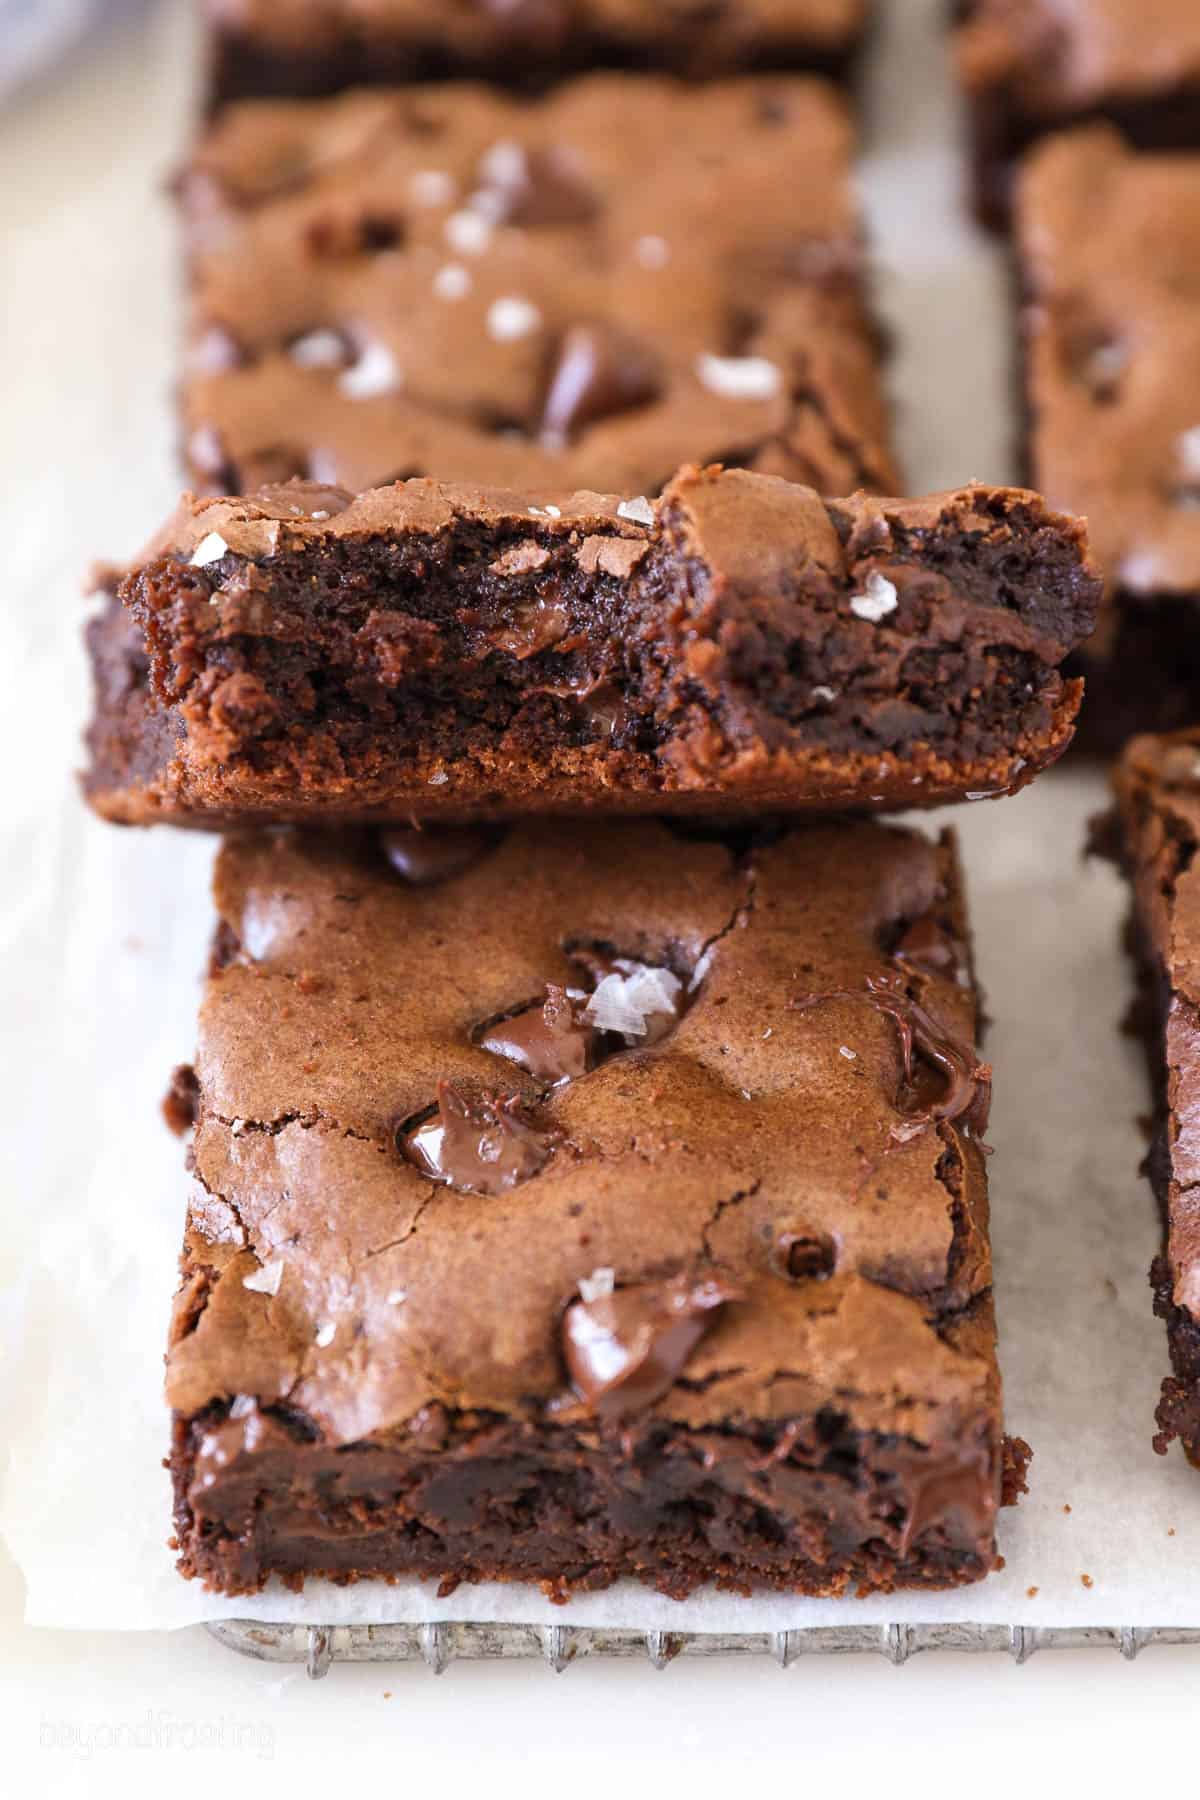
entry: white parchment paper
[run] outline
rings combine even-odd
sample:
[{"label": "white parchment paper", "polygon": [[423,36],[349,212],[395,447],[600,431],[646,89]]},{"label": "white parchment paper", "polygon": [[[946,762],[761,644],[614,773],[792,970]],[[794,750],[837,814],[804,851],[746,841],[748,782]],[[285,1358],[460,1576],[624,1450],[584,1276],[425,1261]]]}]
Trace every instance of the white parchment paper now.
[{"label": "white parchment paper", "polygon": [[[524,1588],[473,1587],[438,1602],[428,1586],[368,1584],[222,1602],[176,1577],[169,1552],[160,1361],[183,1216],[182,1152],[155,1112],[171,1065],[191,1053],[199,976],[210,927],[207,838],[117,831],[88,819],[72,787],[87,686],[78,643],[78,576],[93,555],[131,552],[175,497],[169,393],[173,362],[175,245],[159,184],[185,133],[191,62],[181,6],[165,6],[147,29],[112,40],[70,81],[0,116],[5,391],[0,453],[2,842],[0,1039],[4,1186],[0,1257],[0,1527],[25,1575],[30,1622],[66,1627],[155,1628],[232,1615],[329,1622],[452,1619],[759,1631],[841,1622],[967,1620],[1030,1625],[1200,1625],[1200,1478],[1177,1453],[1159,1459],[1149,1447],[1166,1338],[1151,1313],[1147,1274],[1157,1235],[1152,1199],[1137,1174],[1145,1085],[1136,1050],[1117,1030],[1129,986],[1117,939],[1125,899],[1114,873],[1079,860],[1086,819],[1104,802],[1101,778],[1079,768],[1050,776],[1017,800],[960,809],[981,969],[995,1022],[987,1049],[996,1067],[992,1176],[996,1277],[1010,1428],[1035,1446],[1031,1495],[1001,1523],[1005,1571],[961,1593],[832,1602],[705,1595],[681,1605],[629,1586],[558,1608]],[[1003,254],[968,228],[958,207],[960,149],[939,31],[943,0],[893,0],[875,54],[864,190],[879,261],[881,302],[895,331],[900,433],[914,490],[1011,475],[1010,320]]]}]

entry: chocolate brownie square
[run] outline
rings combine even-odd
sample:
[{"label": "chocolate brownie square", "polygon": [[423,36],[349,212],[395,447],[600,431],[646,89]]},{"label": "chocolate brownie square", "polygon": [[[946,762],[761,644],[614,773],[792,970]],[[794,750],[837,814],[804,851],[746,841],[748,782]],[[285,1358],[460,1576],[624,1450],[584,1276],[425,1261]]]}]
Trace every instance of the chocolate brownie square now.
[{"label": "chocolate brownie square", "polygon": [[294,483],[239,500],[186,500],[90,628],[97,697],[87,789],[98,811],[122,823],[335,822],[592,810],[690,813],[900,808],[1015,791],[1069,743],[1081,690],[1058,666],[1092,629],[1099,590],[1080,526],[1022,490],[975,488],[915,501],[823,500],[812,490],[746,471],[684,470],[655,505],[642,496],[517,494],[415,481],[359,495]]},{"label": "chocolate brownie square", "polygon": [[1194,0],[1074,0],[1065,7],[1060,0],[958,0],[957,62],[969,102],[974,143],[977,210],[986,223],[1001,224],[1007,218],[1013,169],[1023,151],[1045,133],[1099,117],[1116,124],[1141,148],[1200,148],[1200,9]]},{"label": "chocolate brownie square", "polygon": [[785,475],[831,493],[897,490],[880,379],[880,346],[864,300],[862,243],[851,181],[852,129],[837,93],[819,80],[743,81],[697,90],[660,79],[600,75],[529,103],[470,86],[358,93],[319,103],[246,104],[226,111],[179,183],[191,264],[191,327],[182,399],[188,469],[199,490],[235,493],[298,476],[357,490],[415,474],[475,483],[655,494],[683,462],[716,460]]},{"label": "chocolate brownie square", "polygon": [[316,96],[363,84],[390,84],[467,75],[526,88],[606,65],[635,69],[662,69],[699,78],[754,68],[801,68],[844,76],[867,26],[867,0],[729,0],[715,7],[710,0],[203,0],[210,38],[213,102],[255,97]]},{"label": "chocolate brownie square", "polygon": [[1177,1438],[1190,1460],[1200,1466],[1200,1141],[1200,984],[1196,975],[1200,928],[1200,872],[1194,864],[1200,837],[1200,730],[1163,736],[1142,735],[1129,743],[1115,772],[1120,850],[1134,893],[1132,944],[1138,964],[1142,992],[1134,1016],[1145,1038],[1157,1100],[1156,1128],[1147,1167],[1161,1211],[1164,1241],[1151,1272],[1155,1310],[1166,1323],[1173,1374],[1163,1381],[1155,1448],[1163,1452]]},{"label": "chocolate brownie square", "polygon": [[180,1570],[227,1594],[256,1590],[268,1576],[429,1576],[442,1586],[494,1578],[540,1582],[555,1599],[629,1575],[679,1597],[701,1583],[824,1594],[975,1581],[996,1567],[995,1511],[1024,1461],[1005,1449],[995,1348],[984,1148],[991,1075],[976,1051],[977,999],[954,843],[862,821],[728,843],[653,823],[576,822],[426,833],[240,834],[221,850],[215,879],[219,924],[202,1012],[191,1099],[193,1191],[168,1361]]},{"label": "chocolate brownie square", "polygon": [[1019,183],[1017,209],[1020,267],[1026,296],[1025,339],[1029,477],[1053,504],[1084,515],[1107,585],[1096,634],[1082,657],[1089,693],[1081,734],[1094,747],[1115,749],[1135,730],[1176,728],[1200,716],[1200,157],[1151,155],[1131,151],[1114,131],[1101,125],[1062,135],[1034,152]]}]

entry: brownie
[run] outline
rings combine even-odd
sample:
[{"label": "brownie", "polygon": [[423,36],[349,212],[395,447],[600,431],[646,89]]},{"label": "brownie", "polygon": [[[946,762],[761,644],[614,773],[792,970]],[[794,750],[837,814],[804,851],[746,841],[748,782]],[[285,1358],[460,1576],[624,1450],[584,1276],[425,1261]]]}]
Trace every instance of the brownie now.
[{"label": "brownie", "polygon": [[1022,153],[1046,132],[1101,118],[1118,126],[1145,149],[1200,149],[1200,9],[1194,0],[1036,0],[956,0],[960,20],[956,48],[960,76],[967,93],[974,147],[976,206],[984,222],[999,225],[1007,218],[1013,170]]},{"label": "brownie", "polygon": [[1005,1471],[991,1286],[984,1146],[991,1078],[976,1049],[977,999],[954,842],[863,820],[727,842],[643,820],[421,830],[239,833],[220,850],[214,886],[219,917],[193,1081],[193,1191],[167,1365],[180,1570],[226,1593],[253,1591],[268,1577],[426,1575],[443,1583],[498,1578],[541,1582],[556,1599],[630,1575],[680,1597],[701,1582],[817,1593],[973,1581],[997,1566],[994,1527]]},{"label": "brownie", "polygon": [[697,91],[666,80],[605,75],[583,80],[532,103],[471,86],[354,93],[326,102],[250,103],[227,110],[178,183],[191,269],[190,327],[182,407],[189,476],[200,490],[231,493],[298,476],[360,489],[416,474],[482,483],[655,494],[683,462],[719,460],[784,475],[832,493],[897,490],[880,379],[880,344],[864,298],[863,251],[851,176],[853,132],[838,93],[817,79],[744,80]]},{"label": "brownie", "polygon": [[1025,349],[1029,479],[1056,505],[1088,517],[1092,547],[1107,579],[1098,628],[1083,657],[1089,692],[1081,733],[1091,747],[1116,750],[1134,730],[1170,730],[1200,718],[1200,634],[1196,630],[1200,588],[1200,157],[1146,155],[1128,149],[1113,129],[1099,125],[1060,136],[1033,153],[1019,184],[1017,222],[1026,307]]},{"label": "brownie", "polygon": [[844,76],[866,30],[868,0],[736,0],[715,6],[708,0],[508,0],[204,0],[212,66],[212,97],[216,103],[255,96],[315,96],[353,86],[473,76],[525,88],[604,65],[636,69],[663,69],[704,78],[750,68],[807,68]]},{"label": "brownie", "polygon": [[555,811],[727,812],[896,808],[1013,792],[1061,753],[1070,739],[1081,692],[1057,667],[1090,630],[1099,590],[1080,527],[1023,490],[976,488],[909,502],[858,496],[830,502],[774,476],[685,468],[658,503],[583,493],[546,498],[414,481],[359,495],[294,483],[243,500],[186,500],[90,628],[97,698],[86,787],[95,809],[116,822],[206,824],[461,818]]},{"label": "brownie", "polygon": [[1141,993],[1133,1018],[1147,1044],[1157,1104],[1154,1136],[1147,1167],[1161,1211],[1164,1241],[1151,1271],[1155,1311],[1166,1321],[1173,1374],[1163,1381],[1155,1446],[1162,1453],[1177,1438],[1190,1460],[1200,1467],[1200,1102],[1200,870],[1194,866],[1200,835],[1200,728],[1163,736],[1143,735],[1130,741],[1115,771],[1120,850],[1134,893],[1133,927],[1129,937],[1138,963]]}]

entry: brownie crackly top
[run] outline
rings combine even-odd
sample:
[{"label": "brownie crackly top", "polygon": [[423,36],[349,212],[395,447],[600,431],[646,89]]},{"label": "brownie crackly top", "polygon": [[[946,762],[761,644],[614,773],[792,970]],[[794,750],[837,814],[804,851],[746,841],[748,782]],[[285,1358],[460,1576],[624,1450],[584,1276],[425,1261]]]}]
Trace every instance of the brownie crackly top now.
[{"label": "brownie crackly top", "polygon": [[743,80],[692,90],[664,79],[600,75],[561,87],[539,102],[519,101],[472,85],[353,92],[322,103],[250,103],[225,110],[180,180],[191,253],[192,318],[183,403],[188,460],[198,485],[233,493],[297,475],[357,489],[416,474],[466,481],[656,492],[683,461],[714,459],[782,474],[829,492],[895,489],[875,338],[862,295],[860,234],[850,179],[852,128],[836,90],[811,78]]},{"label": "brownie crackly top", "polygon": [[1028,387],[1033,478],[1053,502],[1088,516],[1092,548],[1113,586],[1138,596],[1200,593],[1200,157],[1153,155],[1129,151],[1115,131],[1101,125],[1054,139],[1033,154],[1020,183],[1017,220],[1028,303]]},{"label": "brownie crackly top", "polygon": [[975,1052],[975,1003],[951,844],[868,823],[816,828],[743,852],[651,824],[515,829],[470,837],[241,835],[222,849],[215,883],[221,921],[196,1062],[195,1194],[168,1370],[169,1400],[184,1415],[233,1396],[287,1409],[330,1445],[422,1431],[436,1407],[526,1419],[651,1416],[694,1430],[737,1419],[776,1422],[835,1402],[852,1428],[922,1445],[992,1443],[997,1413],[983,1156],[990,1081]]}]

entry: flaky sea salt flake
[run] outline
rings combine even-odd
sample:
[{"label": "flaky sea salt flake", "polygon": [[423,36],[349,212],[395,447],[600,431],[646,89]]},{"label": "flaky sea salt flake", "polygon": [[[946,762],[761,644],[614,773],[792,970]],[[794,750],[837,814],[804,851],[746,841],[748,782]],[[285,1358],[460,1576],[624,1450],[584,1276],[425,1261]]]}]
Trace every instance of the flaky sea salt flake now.
[{"label": "flaky sea salt flake", "polygon": [[899,603],[897,587],[893,583],[877,571],[872,571],[866,578],[863,592],[852,597],[850,601],[850,611],[857,617],[867,622],[878,623],[896,609]]},{"label": "flaky sea salt flake", "polygon": [[585,1018],[599,1030],[618,1032],[630,1039],[646,1036],[649,1018],[676,1013],[682,983],[670,970],[638,964],[626,964],[623,969],[613,970],[600,981],[585,1010]]},{"label": "flaky sea salt flake", "polygon": [[416,205],[434,207],[451,204],[457,196],[457,185],[454,179],[448,172],[438,169],[428,169],[415,172],[409,181],[409,196]]},{"label": "flaky sea salt flake", "polygon": [[472,278],[468,270],[461,264],[447,263],[438,270],[433,281],[433,291],[438,298],[449,300],[463,299],[472,289]]},{"label": "flaky sea salt flake", "polygon": [[491,222],[480,213],[469,209],[463,209],[450,215],[444,226],[444,235],[451,248],[459,254],[476,256],[481,255],[487,250],[491,240],[493,229]]},{"label": "flaky sea salt flake", "polygon": [[580,1297],[589,1304],[597,1300],[610,1297],[615,1289],[615,1271],[608,1267],[597,1267],[590,1276],[581,1278],[577,1284]]},{"label": "flaky sea salt flake", "polygon": [[207,566],[219,560],[228,553],[229,547],[226,541],[216,532],[211,532],[202,538],[195,548],[190,559],[190,565],[196,567]]},{"label": "flaky sea salt flake", "polygon": [[541,325],[541,313],[533,303],[521,296],[502,296],[491,303],[486,316],[486,328],[489,336],[496,342],[504,343],[517,341],[533,333]]},{"label": "flaky sea salt flake", "polygon": [[251,1291],[274,1297],[278,1294],[284,1268],[282,1260],[276,1257],[243,1278],[243,1287]]},{"label": "flaky sea salt flake", "polygon": [[346,348],[343,340],[337,332],[329,329],[316,329],[293,341],[289,350],[290,359],[299,366],[308,369],[337,368],[346,361]]},{"label": "flaky sea salt flake", "polygon": [[703,352],[697,360],[697,372],[704,386],[722,398],[750,401],[764,401],[775,397],[782,389],[782,374],[777,365],[762,357],[723,357]]},{"label": "flaky sea salt flake", "polygon": [[655,514],[652,505],[645,496],[638,496],[629,500],[622,500],[617,507],[618,516],[629,521],[648,526],[655,524]]}]

